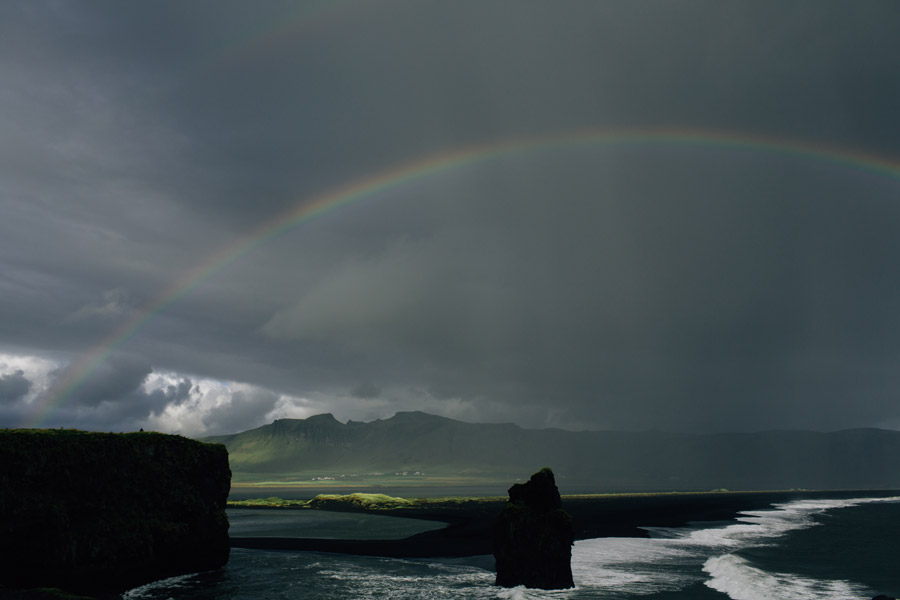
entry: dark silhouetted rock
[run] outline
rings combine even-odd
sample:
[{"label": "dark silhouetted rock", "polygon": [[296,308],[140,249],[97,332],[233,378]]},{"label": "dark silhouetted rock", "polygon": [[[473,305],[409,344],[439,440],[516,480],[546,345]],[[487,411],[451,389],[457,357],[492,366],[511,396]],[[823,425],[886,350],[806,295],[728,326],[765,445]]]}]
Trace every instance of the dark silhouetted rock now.
[{"label": "dark silhouetted rock", "polygon": [[228,523],[225,508],[231,477],[226,447],[158,433],[106,434],[66,430],[0,430],[0,557],[0,586],[15,588],[59,588],[79,592],[118,591],[164,577],[216,568],[226,564],[229,554]]},{"label": "dark silhouetted rock", "polygon": [[497,573],[496,584],[507,587],[522,585],[532,588],[551,589],[564,589],[574,587],[571,566],[571,547],[574,541],[574,532],[570,516],[561,507],[561,500],[552,470],[544,468],[532,476],[526,484],[514,484],[509,490],[509,503],[496,519],[494,533],[494,553]]}]

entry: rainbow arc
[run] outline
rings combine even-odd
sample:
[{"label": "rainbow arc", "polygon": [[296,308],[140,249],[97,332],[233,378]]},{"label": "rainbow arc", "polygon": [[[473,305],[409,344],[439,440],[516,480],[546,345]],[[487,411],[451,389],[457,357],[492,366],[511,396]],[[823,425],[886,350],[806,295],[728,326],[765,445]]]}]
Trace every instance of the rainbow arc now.
[{"label": "rainbow arc", "polygon": [[900,181],[900,161],[857,150],[780,138],[745,134],[685,129],[631,129],[627,130],[589,131],[495,141],[472,145],[414,160],[336,188],[318,196],[302,199],[286,211],[269,220],[241,238],[214,251],[157,294],[69,366],[48,391],[39,399],[28,426],[37,426],[68,399],[105,360],[157,316],[206,281],[220,273],[257,248],[325,214],[345,208],[406,184],[477,163],[484,163],[501,158],[566,149],[649,145],[691,150],[696,148],[735,149],[799,159],[867,173]]}]

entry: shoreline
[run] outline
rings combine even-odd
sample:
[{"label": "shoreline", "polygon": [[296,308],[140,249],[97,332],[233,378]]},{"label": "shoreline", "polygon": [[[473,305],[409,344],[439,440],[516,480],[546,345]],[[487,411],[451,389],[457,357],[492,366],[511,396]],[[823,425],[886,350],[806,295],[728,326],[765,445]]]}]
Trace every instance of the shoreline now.
[{"label": "shoreline", "polygon": [[[766,509],[773,505],[795,500],[865,497],[883,497],[900,495],[899,490],[865,490],[805,491],[718,492],[563,496],[563,508],[572,516],[576,540],[606,537],[650,537],[644,527],[683,527],[696,522],[712,523],[734,521],[742,512]],[[395,540],[371,540],[265,537],[231,537],[231,547],[268,550],[320,552],[399,558],[454,558],[493,554],[493,521],[507,500],[471,498],[464,502],[432,502],[422,507],[379,509],[349,509],[335,512],[356,512],[448,522],[448,527]],[[281,508],[276,510],[299,510],[295,508]]]}]

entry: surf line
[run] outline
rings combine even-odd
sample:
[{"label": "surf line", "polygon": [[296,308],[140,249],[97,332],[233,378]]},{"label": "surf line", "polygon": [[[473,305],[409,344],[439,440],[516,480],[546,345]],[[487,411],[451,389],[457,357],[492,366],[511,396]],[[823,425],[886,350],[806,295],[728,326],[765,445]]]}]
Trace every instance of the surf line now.
[{"label": "surf line", "polygon": [[68,365],[47,391],[38,398],[26,426],[36,427],[75,394],[78,389],[115,351],[132,338],[150,321],[203,283],[231,266],[257,248],[292,230],[321,216],[410,183],[441,173],[501,158],[525,156],[554,150],[643,145],[693,149],[734,150],[792,158],[815,163],[822,163],[900,181],[900,161],[856,150],[789,139],[741,133],[688,129],[653,129],[594,130],[492,141],[463,147],[404,163],[311,198],[304,199],[237,240],[214,251],[159,292],[77,359]]}]

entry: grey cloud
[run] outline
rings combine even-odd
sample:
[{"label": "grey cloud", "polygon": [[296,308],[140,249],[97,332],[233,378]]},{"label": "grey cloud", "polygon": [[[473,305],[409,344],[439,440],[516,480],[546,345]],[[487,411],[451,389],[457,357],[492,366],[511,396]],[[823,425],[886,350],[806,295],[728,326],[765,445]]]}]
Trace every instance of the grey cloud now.
[{"label": "grey cloud", "polygon": [[[78,386],[67,401],[78,406],[96,406],[106,401],[118,400],[134,394],[142,385],[153,369],[145,360],[133,356],[118,354],[105,360],[88,374],[87,378]],[[66,373],[59,373],[64,377]]]},{"label": "grey cloud", "polygon": [[30,390],[32,386],[32,382],[27,378],[22,370],[18,370],[0,376],[0,402],[7,403],[16,401],[25,396]]},{"label": "grey cloud", "polygon": [[[0,96],[0,210],[0,341],[62,360],[77,357],[145,311],[156,311],[121,343],[122,353],[100,366],[78,390],[58,418],[98,426],[187,400],[193,379],[147,395],[141,385],[153,370],[242,382],[269,389],[210,416],[210,427],[228,428],[263,418],[281,393],[368,402],[365,411],[413,408],[416,389],[430,409],[531,425],[717,430],[781,426],[827,428],[888,422],[899,417],[890,399],[900,323],[895,310],[900,294],[891,259],[897,255],[897,176],[795,152],[675,142],[536,150],[473,162],[381,190],[302,224],[207,272],[266,220],[319,195],[383,171],[471,144],[567,131],[665,126],[714,132],[742,131],[764,138],[790,138],[888,157],[898,155],[898,9],[894,4],[736,2],[650,3],[520,3],[514,12],[503,4],[396,1],[337,10],[307,27],[291,3],[264,3],[249,13],[240,2],[70,5],[14,2],[0,7],[0,73],[7,84]],[[287,34],[272,36],[271,23],[283,25]]]},{"label": "grey cloud", "polygon": [[87,321],[94,320],[115,322],[124,318],[133,307],[128,295],[121,290],[115,289],[104,292],[101,299],[90,302],[77,309],[68,319],[72,321]]},{"label": "grey cloud", "polygon": [[[41,415],[41,427],[70,427],[92,430],[128,431],[138,429],[152,413],[162,410],[166,405],[185,402],[193,384],[186,377],[172,385],[146,392],[142,385],[150,371],[147,366],[134,358],[120,355],[109,359],[69,396],[52,411]],[[5,402],[0,412],[0,425],[5,426],[20,426],[24,423],[32,424],[37,409],[33,406]],[[0,400],[16,399],[16,393],[27,393],[31,384],[24,376],[22,370],[0,378]],[[51,372],[51,380],[64,375],[64,371]]]},{"label": "grey cloud", "polygon": [[[715,3],[698,3],[693,10],[656,3],[636,5],[586,4],[565,9],[530,2],[512,19],[503,4],[466,7],[436,3],[395,3],[393,10],[363,11],[342,21],[345,36],[299,36],[255,49],[267,68],[258,70],[254,61],[227,60],[206,77],[194,79],[178,90],[180,125],[204,142],[209,169],[228,178],[218,180],[234,192],[230,214],[252,220],[292,201],[298,192],[312,193],[345,180],[342,164],[353,163],[361,174],[379,170],[432,150],[516,134],[632,124],[646,125],[706,123],[713,127],[785,132],[815,137],[853,132],[860,143],[888,143],[885,123],[871,113],[872,102],[881,106],[898,95],[873,78],[893,67],[891,56],[878,46],[891,39],[890,17],[873,9],[859,11],[837,3],[827,10],[745,3],[728,7]],[[219,202],[216,194],[195,204],[206,208]]]},{"label": "grey cloud", "polygon": [[[883,299],[896,297],[897,289],[866,273],[887,273],[891,252],[858,254],[862,242],[892,245],[889,222],[872,220],[873,213],[885,216],[878,202],[848,204],[839,175],[810,186],[805,177],[816,165],[798,165],[796,173],[772,177],[770,157],[753,166],[701,153],[695,159],[664,153],[614,173],[602,173],[608,193],[598,198],[530,180],[508,188],[524,207],[505,229],[470,230],[414,243],[400,243],[374,258],[339,266],[298,304],[277,315],[263,330],[273,335],[338,344],[380,363],[375,372],[418,377],[447,397],[502,397],[514,406],[552,402],[596,423],[625,423],[633,427],[690,427],[701,420],[711,427],[724,427],[737,410],[751,411],[769,402],[785,404],[791,386],[801,387],[805,401],[779,414],[799,426],[805,419],[837,422],[855,410],[833,391],[822,395],[798,374],[785,373],[786,365],[806,355],[852,348],[855,354],[891,338],[880,326],[896,330],[897,322]],[[813,394],[819,397],[814,419],[803,411]],[[867,310],[855,311],[840,305],[851,296]],[[577,175],[558,168],[554,183]],[[840,368],[846,378],[854,378],[850,363]],[[474,207],[490,200],[469,199]]]},{"label": "grey cloud", "polygon": [[190,396],[193,386],[191,379],[187,378],[183,378],[176,383],[152,390],[148,395],[149,403],[155,406],[160,407],[170,404],[182,404],[186,402]]},{"label": "grey cloud", "polygon": [[268,390],[261,389],[249,391],[238,391],[232,394],[230,403],[226,409],[212,410],[204,420],[204,424],[210,434],[231,433],[241,431],[264,424],[263,417],[273,409],[278,399],[278,395]]},{"label": "grey cloud", "polygon": [[382,391],[380,387],[371,382],[364,382],[353,388],[351,392],[351,396],[362,399],[376,399],[381,395]]}]

